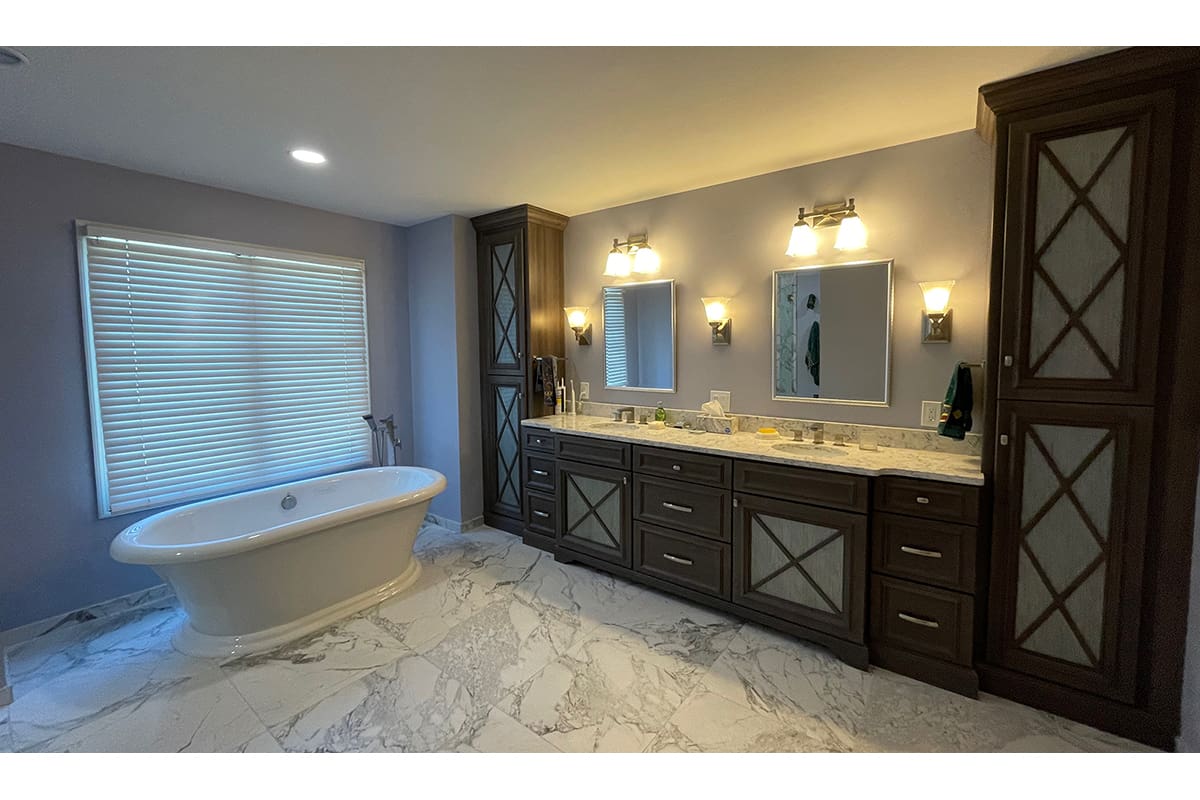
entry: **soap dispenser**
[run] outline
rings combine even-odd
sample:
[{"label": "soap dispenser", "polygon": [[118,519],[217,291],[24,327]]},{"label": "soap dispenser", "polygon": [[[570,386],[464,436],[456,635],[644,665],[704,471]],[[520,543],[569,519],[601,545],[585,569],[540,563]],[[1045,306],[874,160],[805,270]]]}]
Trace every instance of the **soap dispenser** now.
[{"label": "soap dispenser", "polygon": [[654,414],[654,420],[664,422],[666,421],[666,413],[661,401],[657,405]]}]

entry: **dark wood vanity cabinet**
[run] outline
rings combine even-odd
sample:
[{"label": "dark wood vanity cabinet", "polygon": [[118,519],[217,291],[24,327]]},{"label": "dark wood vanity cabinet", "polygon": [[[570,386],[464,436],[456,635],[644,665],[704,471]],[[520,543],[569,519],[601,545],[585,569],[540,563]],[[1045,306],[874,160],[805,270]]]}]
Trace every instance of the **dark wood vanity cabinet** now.
[{"label": "dark wood vanity cabinet", "polygon": [[533,356],[564,356],[562,324],[563,232],[568,218],[533,206],[524,205],[473,218],[477,241],[479,336],[482,413],[484,519],[487,524],[518,534],[530,512],[523,504],[523,485],[526,477],[520,420],[554,412],[544,404],[542,393],[534,391]]},{"label": "dark wood vanity cabinet", "polygon": [[980,90],[980,131],[994,144],[996,165],[985,430],[984,470],[994,488],[986,646],[979,669],[984,689],[1159,746],[1170,747],[1178,730],[1191,544],[1200,416],[1200,362],[1191,351],[1200,334],[1200,175],[1200,50],[1193,48],[1135,48],[986,86]]},{"label": "dark wood vanity cabinet", "polygon": [[557,546],[627,567],[632,565],[632,527],[630,474],[620,469],[559,459],[557,463],[557,484],[556,501],[558,509]]}]

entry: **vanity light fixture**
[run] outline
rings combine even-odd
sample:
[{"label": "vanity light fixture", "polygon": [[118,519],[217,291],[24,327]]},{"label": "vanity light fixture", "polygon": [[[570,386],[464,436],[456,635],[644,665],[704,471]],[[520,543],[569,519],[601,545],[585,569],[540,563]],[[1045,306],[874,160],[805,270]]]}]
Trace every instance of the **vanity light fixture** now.
[{"label": "vanity light fixture", "polygon": [[608,255],[604,275],[608,277],[628,277],[633,273],[644,275],[653,274],[659,271],[660,262],[657,253],[649,246],[646,234],[632,235],[624,242],[614,238],[613,246]]},{"label": "vanity light fixture", "polygon": [[948,306],[951,291],[956,281],[920,282],[925,302],[925,319],[923,341],[929,343],[942,343],[951,341],[951,310]]},{"label": "vanity light fixture", "polygon": [[564,307],[568,323],[575,335],[577,344],[584,346],[591,344],[592,326],[587,320],[588,307],[577,307]]},{"label": "vanity light fixture", "polygon": [[793,227],[786,255],[790,257],[812,256],[818,253],[817,230],[833,227],[838,227],[838,232],[834,246],[836,250],[847,251],[863,249],[867,244],[867,232],[865,226],[856,211],[854,197],[845,202],[821,205],[806,213],[804,207],[800,207],[797,221]]},{"label": "vanity light fixture", "polygon": [[731,340],[731,321],[729,311],[730,297],[701,297],[705,310],[707,319],[712,331],[712,345],[729,345]]}]

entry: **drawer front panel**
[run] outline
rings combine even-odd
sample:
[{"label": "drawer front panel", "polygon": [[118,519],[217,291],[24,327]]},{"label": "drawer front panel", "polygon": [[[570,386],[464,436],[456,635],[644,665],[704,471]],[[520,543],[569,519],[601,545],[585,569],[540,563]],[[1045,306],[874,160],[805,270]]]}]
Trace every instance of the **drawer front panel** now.
[{"label": "drawer front panel", "polygon": [[532,531],[552,537],[556,535],[555,523],[556,517],[556,504],[553,496],[532,492],[526,494],[526,527]]},{"label": "drawer front panel", "polygon": [[718,597],[728,599],[731,573],[730,546],[641,523],[634,523],[634,567],[640,572]]},{"label": "drawer front panel", "polygon": [[553,454],[555,434],[542,430],[525,428],[523,435],[524,450],[529,451],[538,451]]},{"label": "drawer front panel", "polygon": [[974,602],[971,596],[877,575],[872,578],[871,635],[873,640],[969,667],[972,662],[972,641]]},{"label": "drawer front panel", "polygon": [[980,492],[978,487],[890,476],[883,476],[877,480],[875,506],[877,510],[974,525],[979,521]]},{"label": "drawer front panel", "polygon": [[635,472],[691,482],[714,487],[729,489],[732,483],[732,460],[718,457],[673,450],[633,445],[633,468]]},{"label": "drawer front panel", "polygon": [[868,477],[828,471],[745,461],[736,461],[734,471],[734,490],[831,508],[863,512],[868,510],[869,481]]},{"label": "drawer front panel", "polygon": [[557,457],[582,463],[613,467],[623,469],[629,469],[631,462],[631,445],[623,443],[591,438],[561,435],[555,435],[554,441],[555,453]]},{"label": "drawer front panel", "polygon": [[730,527],[730,508],[731,496],[729,492],[712,490],[680,482],[634,475],[634,517],[640,520],[668,526],[681,531],[727,542],[731,540]]},{"label": "drawer front panel", "polygon": [[525,484],[527,488],[553,493],[555,489],[555,462],[552,456],[531,455],[526,456]]},{"label": "drawer front panel", "polygon": [[872,567],[874,571],[971,593],[976,590],[976,528],[929,520],[923,520],[877,512],[873,517]]}]

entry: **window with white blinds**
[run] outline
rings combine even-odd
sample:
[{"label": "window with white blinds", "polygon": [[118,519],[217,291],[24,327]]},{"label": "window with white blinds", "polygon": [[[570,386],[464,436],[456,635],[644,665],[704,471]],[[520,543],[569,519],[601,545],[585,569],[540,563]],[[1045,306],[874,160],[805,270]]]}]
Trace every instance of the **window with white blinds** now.
[{"label": "window with white blinds", "polygon": [[625,387],[628,383],[624,298],[620,291],[604,291],[603,296],[603,323],[605,344],[604,355],[606,387]]},{"label": "window with white blinds", "polygon": [[369,406],[364,262],[80,222],[78,240],[99,512],[108,516],[226,494],[366,464],[371,460],[370,432],[362,418]]}]

